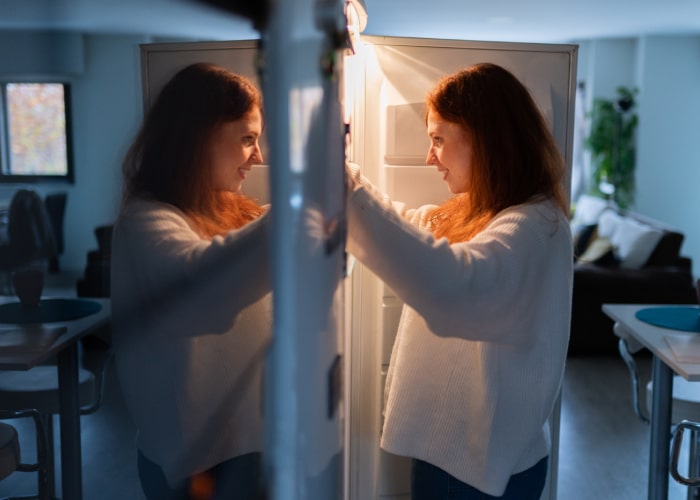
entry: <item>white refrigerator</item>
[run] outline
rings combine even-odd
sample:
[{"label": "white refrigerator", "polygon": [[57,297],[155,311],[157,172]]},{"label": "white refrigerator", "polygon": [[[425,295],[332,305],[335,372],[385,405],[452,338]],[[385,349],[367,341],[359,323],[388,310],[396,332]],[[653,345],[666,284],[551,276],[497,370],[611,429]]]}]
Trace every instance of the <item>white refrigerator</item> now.
[{"label": "white refrigerator", "polygon": [[[306,444],[296,449],[296,481],[306,482],[307,499],[343,498],[348,500],[389,499],[409,499],[408,460],[382,452],[378,447],[382,417],[383,385],[401,306],[399,299],[371,273],[349,257],[345,279],[345,256],[335,255],[333,264],[310,248],[302,258],[305,277],[300,276],[296,287],[285,286],[274,290],[274,302],[302,307],[305,314],[318,317],[290,355],[303,357],[299,361],[308,366],[304,376],[317,379],[312,383],[301,377],[289,383],[297,402],[304,401],[313,408],[299,411],[295,418],[298,439]],[[565,178],[568,193],[570,182],[577,58],[577,45],[503,43],[365,36],[350,50],[344,50],[335,89],[342,121],[347,124],[346,158],[360,165],[364,174],[394,198],[412,206],[443,201],[450,194],[434,168],[424,166],[428,143],[424,122],[424,96],[440,76],[477,62],[496,62],[513,72],[529,89],[545,115],[570,172]],[[203,61],[219,64],[258,80],[258,43],[254,41],[148,44],[141,47],[144,102],[145,107],[168,78],[179,69],[192,62]],[[265,165],[256,166],[243,190],[264,202],[271,200],[270,182],[283,182]],[[549,476],[543,499],[556,499],[557,454],[559,405],[550,418],[552,445]],[[326,171],[312,168],[294,179],[319,186],[329,179],[334,182],[343,168],[343,163],[325,165]],[[335,116],[331,116],[326,131],[336,140]],[[288,415],[266,413],[266,418],[285,420]],[[303,254],[305,242],[289,241]],[[335,192],[322,212],[337,203]],[[275,154],[264,145],[265,159]],[[303,232],[303,221],[299,221],[298,235]],[[319,483],[318,474],[327,476]],[[269,81],[260,87],[271,88]]]}]

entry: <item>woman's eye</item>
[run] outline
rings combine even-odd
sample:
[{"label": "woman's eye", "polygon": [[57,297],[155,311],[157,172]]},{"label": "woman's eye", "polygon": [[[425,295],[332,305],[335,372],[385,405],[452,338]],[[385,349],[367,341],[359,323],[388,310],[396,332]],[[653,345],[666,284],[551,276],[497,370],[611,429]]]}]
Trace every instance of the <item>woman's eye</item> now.
[{"label": "woman's eye", "polygon": [[434,146],[440,146],[442,143],[442,138],[438,137],[433,137],[432,140]]},{"label": "woman's eye", "polygon": [[251,146],[255,144],[255,137],[251,136],[245,136],[243,139],[243,143],[247,146]]}]

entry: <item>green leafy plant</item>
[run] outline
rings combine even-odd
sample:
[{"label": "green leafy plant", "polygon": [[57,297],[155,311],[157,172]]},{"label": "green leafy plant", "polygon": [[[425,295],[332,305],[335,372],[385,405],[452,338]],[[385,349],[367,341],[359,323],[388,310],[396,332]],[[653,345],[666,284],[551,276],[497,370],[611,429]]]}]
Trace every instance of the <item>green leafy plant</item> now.
[{"label": "green leafy plant", "polygon": [[635,171],[636,153],[635,134],[639,119],[635,111],[637,89],[629,89],[625,87],[617,87],[617,100],[597,98],[593,101],[593,108],[586,114],[590,119],[589,133],[585,141],[586,148],[591,151],[592,169],[592,179],[590,190],[592,194],[612,199],[620,208],[627,208],[633,204],[635,192]]}]

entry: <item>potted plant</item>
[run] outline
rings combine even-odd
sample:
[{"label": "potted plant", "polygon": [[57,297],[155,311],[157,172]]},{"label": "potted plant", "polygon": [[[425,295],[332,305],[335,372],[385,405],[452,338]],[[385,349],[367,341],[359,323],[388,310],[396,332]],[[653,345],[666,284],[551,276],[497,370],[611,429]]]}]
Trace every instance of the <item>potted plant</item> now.
[{"label": "potted plant", "polygon": [[598,98],[594,99],[592,109],[587,115],[590,119],[589,133],[585,141],[585,147],[591,151],[592,171],[591,193],[612,200],[623,210],[634,203],[635,185],[635,163],[636,157],[635,134],[638,123],[635,98],[637,90],[624,87],[617,87],[617,100]]}]

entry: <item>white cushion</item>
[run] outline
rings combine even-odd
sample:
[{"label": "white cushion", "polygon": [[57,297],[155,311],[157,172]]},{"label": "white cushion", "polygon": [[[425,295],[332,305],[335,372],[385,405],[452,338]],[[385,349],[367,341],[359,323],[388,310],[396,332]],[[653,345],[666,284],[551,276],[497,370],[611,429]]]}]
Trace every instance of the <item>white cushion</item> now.
[{"label": "white cushion", "polygon": [[588,225],[597,223],[602,212],[609,207],[609,202],[603,199],[591,195],[583,194],[578,199],[575,206],[574,219],[575,223],[579,225]]},{"label": "white cushion", "polygon": [[642,267],[647,261],[663,236],[662,231],[653,228],[636,220],[629,218],[623,218],[617,223],[615,231],[611,241],[616,250],[616,255],[621,262],[620,267],[635,269]]},{"label": "white cushion", "polygon": [[616,243],[614,237],[618,225],[623,220],[622,216],[612,209],[605,209],[600,215],[598,222],[598,227],[597,232],[598,236],[610,240],[615,247]]},{"label": "white cushion", "polygon": [[611,243],[607,238],[597,238],[588,245],[585,251],[581,254],[577,260],[580,263],[594,263],[603,257],[614,248]]}]

